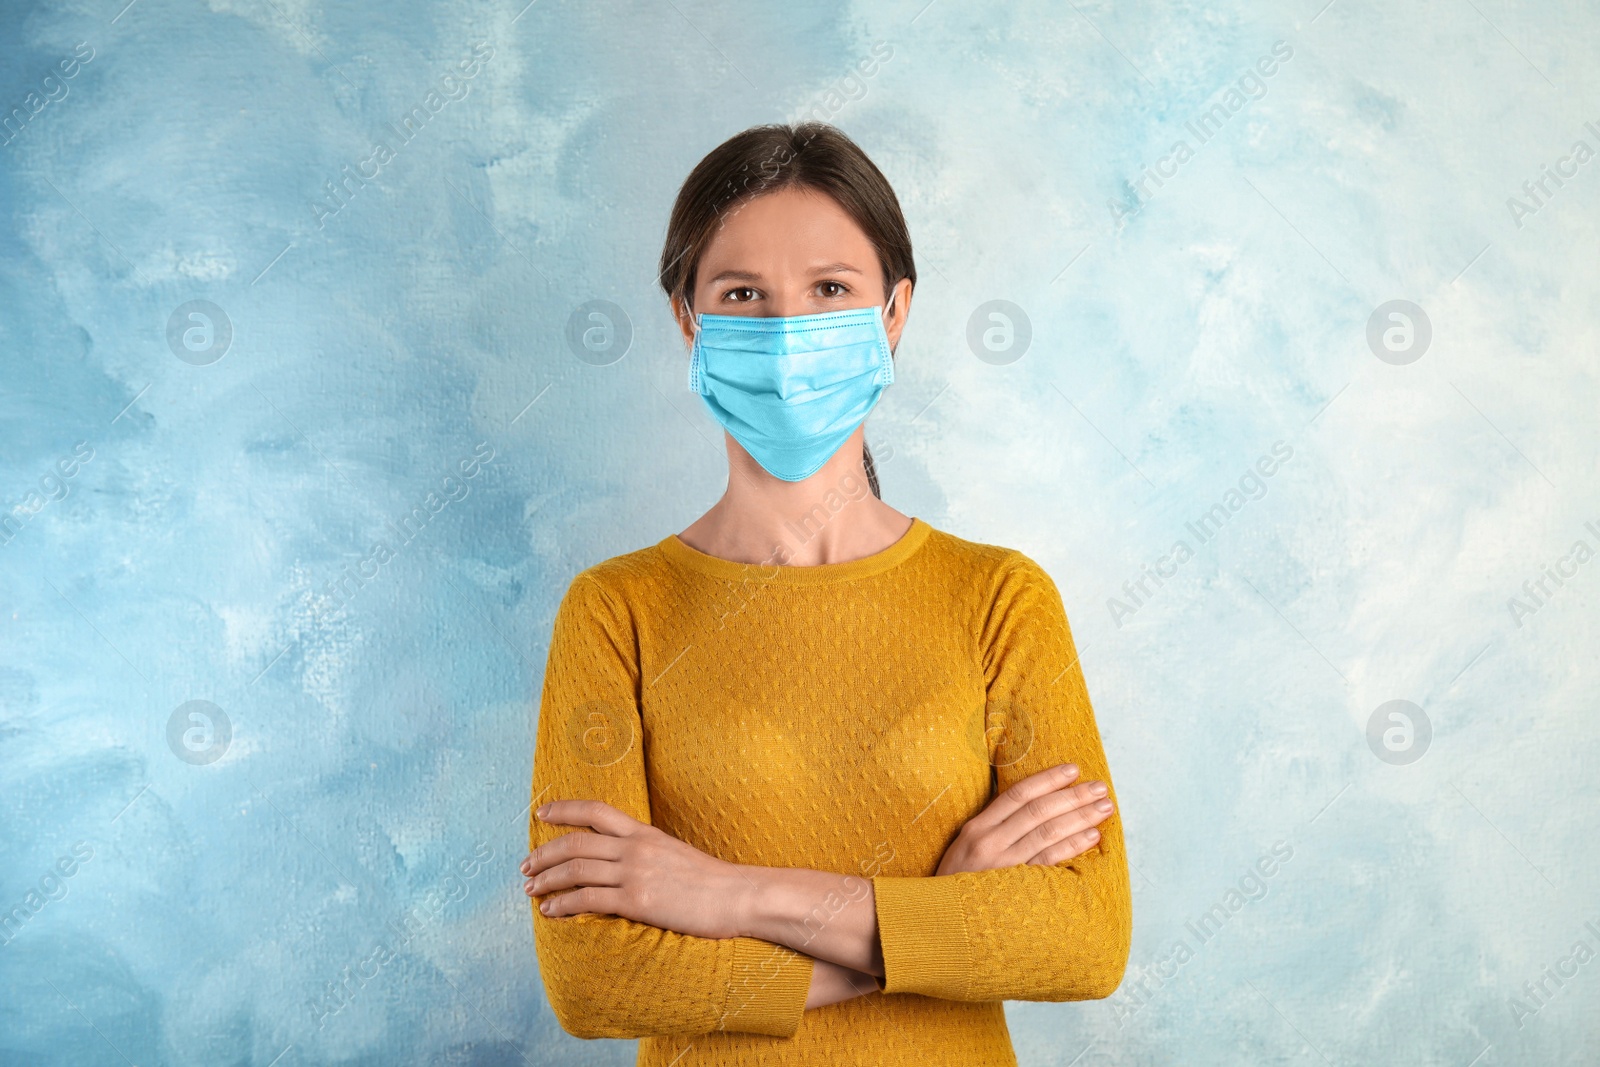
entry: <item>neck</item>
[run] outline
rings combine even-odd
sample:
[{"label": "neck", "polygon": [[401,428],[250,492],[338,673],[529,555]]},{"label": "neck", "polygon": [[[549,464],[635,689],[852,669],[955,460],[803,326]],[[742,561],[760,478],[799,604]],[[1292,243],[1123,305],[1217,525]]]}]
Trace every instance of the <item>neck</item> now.
[{"label": "neck", "polygon": [[910,528],[910,519],[872,494],[863,463],[864,429],[860,427],[813,476],[798,482],[787,482],[766,472],[728,435],[726,443],[730,467],[728,490],[714,506],[679,535],[687,545],[709,555],[746,563],[811,566],[859,559],[890,547]]}]

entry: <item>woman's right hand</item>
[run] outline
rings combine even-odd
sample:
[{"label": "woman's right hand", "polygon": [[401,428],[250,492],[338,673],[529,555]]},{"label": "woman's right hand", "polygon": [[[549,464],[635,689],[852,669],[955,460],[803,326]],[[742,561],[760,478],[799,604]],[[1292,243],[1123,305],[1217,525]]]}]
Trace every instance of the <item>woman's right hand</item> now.
[{"label": "woman's right hand", "polygon": [[[1113,812],[1105,782],[1075,783],[1080,770],[1075,764],[1056,765],[1016,782],[961,828],[941,859],[936,875],[983,871],[1026,863],[1049,865],[1076,857],[1094,846],[1100,838],[1095,827]],[[822,960],[814,960],[806,1009],[837,1003],[881,988],[876,977]]]},{"label": "woman's right hand", "polygon": [[1096,826],[1110,815],[1113,809],[1105,782],[1076,783],[1080,769],[1072,763],[1050,767],[1013,784],[989,803],[984,810],[964,824],[944,854],[935,875],[998,869],[1025,863],[1052,865],[1078,856],[1093,847],[1100,839]]}]

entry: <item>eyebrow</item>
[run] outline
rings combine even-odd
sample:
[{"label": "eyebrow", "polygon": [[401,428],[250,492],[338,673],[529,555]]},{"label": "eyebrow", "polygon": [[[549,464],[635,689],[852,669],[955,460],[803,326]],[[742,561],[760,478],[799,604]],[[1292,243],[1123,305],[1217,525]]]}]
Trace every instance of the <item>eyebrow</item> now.
[{"label": "eyebrow", "polygon": [[[736,269],[729,269],[720,272],[709,280],[710,285],[730,280],[747,281],[761,281],[763,276],[758,272]],[[848,273],[862,274],[859,269],[842,262],[816,265],[810,269],[813,274]]]},{"label": "eyebrow", "polygon": [[715,284],[724,280],[760,281],[762,276],[757,272],[735,269],[729,269],[720,272],[709,280],[709,284]]}]

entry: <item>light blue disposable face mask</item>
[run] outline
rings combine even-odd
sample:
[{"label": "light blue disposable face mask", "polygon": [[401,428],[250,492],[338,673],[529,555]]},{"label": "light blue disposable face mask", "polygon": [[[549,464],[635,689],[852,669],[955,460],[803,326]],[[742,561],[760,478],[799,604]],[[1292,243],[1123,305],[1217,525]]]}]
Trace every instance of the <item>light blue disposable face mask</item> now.
[{"label": "light blue disposable face mask", "polygon": [[790,317],[759,317],[699,314],[688,375],[689,389],[700,394],[714,417],[765,470],[784,481],[800,481],[812,475],[839,449],[872,410],[885,387],[893,382],[893,360],[883,320],[889,305]]}]

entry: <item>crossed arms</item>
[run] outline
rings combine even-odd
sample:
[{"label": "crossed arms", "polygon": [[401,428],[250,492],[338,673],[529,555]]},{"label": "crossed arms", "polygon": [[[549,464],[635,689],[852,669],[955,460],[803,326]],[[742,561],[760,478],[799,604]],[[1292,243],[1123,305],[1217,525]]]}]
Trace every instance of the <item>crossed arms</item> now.
[{"label": "crossed arms", "polygon": [[614,763],[572,758],[568,709],[601,703],[636,717],[636,652],[627,615],[596,581],[580,575],[559,609],[545,678],[535,755],[535,810],[523,872],[534,907],[535,943],[547,992],[560,1025],[575,1036],[628,1038],[729,1030],[792,1037],[805,1010],[879,990],[970,1001],[1091,999],[1109,995],[1122,980],[1131,934],[1131,906],[1120,819],[1112,817],[1108,770],[1059,596],[1043,569],[1014,552],[1000,568],[983,637],[989,693],[1032,708],[1031,741],[1023,757],[995,767],[996,796],[954,836],[932,876],[862,878],[825,871],[734,864],[707,854],[652,825],[638,720],[614,724],[631,742]]}]

